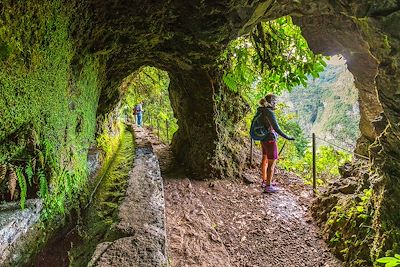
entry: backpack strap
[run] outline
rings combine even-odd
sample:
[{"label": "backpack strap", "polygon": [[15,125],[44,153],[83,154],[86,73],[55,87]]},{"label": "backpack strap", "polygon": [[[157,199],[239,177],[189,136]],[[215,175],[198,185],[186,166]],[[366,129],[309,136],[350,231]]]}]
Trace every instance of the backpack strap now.
[{"label": "backpack strap", "polygon": [[272,124],[267,115],[266,113],[265,115],[265,111],[263,108],[262,113],[267,119],[269,123],[269,129],[267,130],[271,130],[272,129],[273,130]]}]

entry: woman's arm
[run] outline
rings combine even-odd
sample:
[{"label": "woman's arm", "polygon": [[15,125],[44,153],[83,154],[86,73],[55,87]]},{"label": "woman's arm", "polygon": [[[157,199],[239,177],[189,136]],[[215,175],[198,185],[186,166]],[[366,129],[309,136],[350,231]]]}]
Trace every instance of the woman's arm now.
[{"label": "woman's arm", "polygon": [[275,131],[276,132],[280,135],[286,139],[290,140],[294,140],[294,138],[287,136],[280,128],[278,123],[276,119],[276,117],[273,111],[269,109],[266,109],[266,115],[272,127]]}]

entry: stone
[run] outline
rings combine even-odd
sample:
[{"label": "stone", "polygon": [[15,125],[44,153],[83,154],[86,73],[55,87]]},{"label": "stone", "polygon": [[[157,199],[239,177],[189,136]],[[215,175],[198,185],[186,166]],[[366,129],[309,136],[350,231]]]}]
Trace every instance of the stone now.
[{"label": "stone", "polygon": [[354,194],[359,186],[357,180],[353,179],[352,180],[348,179],[347,179],[346,183],[341,186],[337,188],[340,193],[347,194]]},{"label": "stone", "polygon": [[350,163],[346,163],[343,165],[338,167],[339,171],[339,172],[342,178],[346,178],[351,176],[353,171],[353,165]]},{"label": "stone", "polygon": [[165,207],[163,185],[158,160],[153,151],[151,144],[145,137],[144,132],[140,131],[135,131],[137,145],[136,149],[135,166],[129,173],[128,184],[125,197],[118,210],[118,215],[119,221],[117,225],[113,226],[113,230],[121,237],[111,242],[105,242],[98,244],[90,262],[87,266],[130,266],[147,267],[166,266],[167,262],[166,249]]},{"label": "stone", "polygon": [[39,199],[27,199],[25,209],[21,210],[18,202],[13,202],[2,204],[0,206],[0,266],[3,266],[10,261],[10,258],[17,259],[21,257],[23,252],[24,246],[27,245],[25,241],[29,231],[32,231],[39,222],[40,214],[42,207],[42,201]]}]

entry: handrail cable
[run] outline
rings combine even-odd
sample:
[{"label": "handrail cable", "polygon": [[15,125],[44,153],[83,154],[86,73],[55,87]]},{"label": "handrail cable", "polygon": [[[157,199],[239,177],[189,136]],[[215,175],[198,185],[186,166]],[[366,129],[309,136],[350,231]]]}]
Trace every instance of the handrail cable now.
[{"label": "handrail cable", "polygon": [[359,157],[364,159],[369,160],[369,158],[363,155],[357,153],[353,151],[354,152],[347,150],[347,149],[337,145],[332,142],[328,141],[325,139],[319,137],[315,135],[316,138],[329,144],[342,150],[351,154],[353,154]]}]

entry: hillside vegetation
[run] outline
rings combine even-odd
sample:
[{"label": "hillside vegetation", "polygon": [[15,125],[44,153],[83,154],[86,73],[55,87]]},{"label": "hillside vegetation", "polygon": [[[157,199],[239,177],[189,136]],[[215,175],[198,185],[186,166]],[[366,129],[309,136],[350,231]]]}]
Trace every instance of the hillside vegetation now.
[{"label": "hillside vegetation", "polygon": [[282,97],[282,101],[288,105],[288,112],[297,114],[296,119],[304,132],[310,135],[313,131],[318,136],[351,149],[360,135],[359,124],[360,119],[357,90],[354,85],[354,79],[352,75],[348,70],[344,59],[339,56],[335,56],[327,61],[327,66],[324,71],[320,73],[320,77],[315,79],[309,78],[307,87],[302,86],[298,86],[293,89],[291,93],[285,93]]}]

